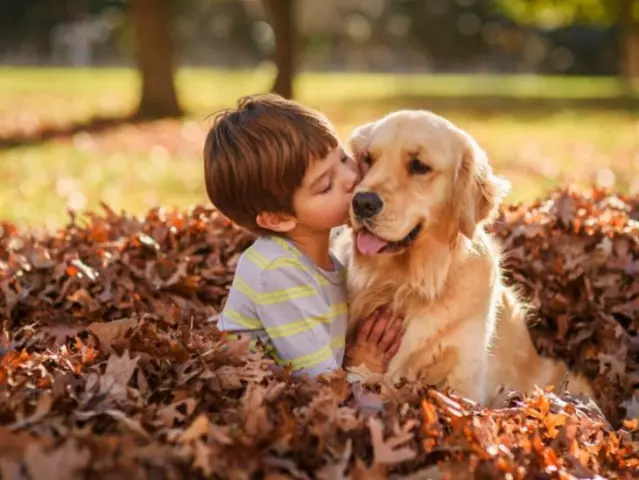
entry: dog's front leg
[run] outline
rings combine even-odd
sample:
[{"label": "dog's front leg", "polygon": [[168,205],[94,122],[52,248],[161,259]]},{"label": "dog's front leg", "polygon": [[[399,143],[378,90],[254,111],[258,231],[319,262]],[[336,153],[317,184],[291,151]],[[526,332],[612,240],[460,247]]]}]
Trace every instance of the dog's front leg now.
[{"label": "dog's front leg", "polygon": [[481,405],[485,405],[487,398],[486,383],[486,377],[488,368],[486,356],[466,355],[461,351],[459,362],[451,371],[446,383],[459,394],[464,397],[474,401]]},{"label": "dog's front leg", "polygon": [[[412,325],[416,331],[411,336],[410,328],[405,337],[412,340],[411,350],[422,357],[422,362],[416,362],[411,359],[407,358],[405,364],[409,371],[411,364],[419,369],[419,376],[429,381],[434,380],[449,386],[461,395],[483,405],[487,399],[487,392],[488,358],[485,339],[487,323],[483,317],[474,318],[470,317],[455,319],[446,318],[446,311],[441,311],[436,314],[432,311],[429,316],[429,325],[442,325],[439,329],[429,332],[425,338],[417,331],[424,322],[416,322]],[[422,341],[418,341],[421,335]]]},{"label": "dog's front leg", "polygon": [[483,404],[486,399],[486,379],[488,367],[488,360],[484,339],[487,322],[472,318],[450,319],[448,309],[428,310],[418,313],[418,318],[410,318],[400,349],[389,365],[389,375],[395,382],[404,377],[410,381],[421,380],[434,385],[448,385],[462,396]]},{"label": "dog's front leg", "polygon": [[461,324],[458,330],[449,336],[448,340],[453,340],[458,349],[458,361],[448,377],[448,384],[461,395],[479,403],[485,405],[489,397],[488,385],[489,361],[488,352],[487,331],[489,323],[484,315],[465,319]]}]

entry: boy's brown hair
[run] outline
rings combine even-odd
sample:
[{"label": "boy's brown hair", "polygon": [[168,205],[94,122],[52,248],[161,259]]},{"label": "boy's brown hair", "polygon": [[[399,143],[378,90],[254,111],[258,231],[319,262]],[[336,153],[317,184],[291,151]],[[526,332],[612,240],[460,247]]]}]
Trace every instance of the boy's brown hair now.
[{"label": "boy's brown hair", "polygon": [[208,197],[216,208],[235,223],[256,234],[267,233],[257,225],[256,218],[259,213],[270,212],[294,215],[293,204],[293,195],[301,185],[309,162],[323,158],[340,143],[334,128],[325,116],[300,104],[273,94],[241,97],[236,108],[223,111],[217,115],[207,136],[204,148],[204,162],[205,184]]}]

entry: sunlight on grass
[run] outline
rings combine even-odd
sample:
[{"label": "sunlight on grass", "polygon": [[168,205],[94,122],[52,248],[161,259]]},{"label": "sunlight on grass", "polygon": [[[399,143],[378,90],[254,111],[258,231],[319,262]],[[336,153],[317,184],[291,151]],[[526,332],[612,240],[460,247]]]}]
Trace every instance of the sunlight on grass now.
[{"label": "sunlight on grass", "polygon": [[[489,154],[496,171],[513,181],[513,192],[508,201],[531,200],[559,184],[574,182],[584,186],[601,179],[624,191],[639,189],[639,134],[636,111],[624,108],[621,85],[614,79],[517,76],[410,75],[309,73],[301,76],[297,85],[299,100],[324,111],[335,124],[342,138],[346,138],[354,127],[399,108],[432,108],[474,135]],[[181,121],[167,120],[136,126],[124,125],[101,134],[79,133],[72,138],[0,151],[0,218],[31,226],[54,228],[66,221],[66,207],[97,209],[101,200],[118,210],[141,214],[155,205],[183,207],[206,201],[202,178],[201,148],[211,112],[234,104],[238,96],[268,90],[273,71],[264,68],[253,71],[224,71],[208,69],[181,69],[177,80],[181,102],[190,113]],[[0,70],[0,136],[35,131],[45,125],[63,126],[99,115],[124,115],[135,108],[139,80],[132,69],[9,69]],[[620,103],[612,108],[565,108],[559,103],[567,99],[603,99]],[[509,109],[508,99],[533,98],[531,108]],[[483,97],[500,97],[505,103],[480,105]],[[544,109],[535,109],[534,99],[547,102]]]},{"label": "sunlight on grass", "polygon": [[134,155],[119,152],[96,156],[68,145],[50,145],[40,147],[25,147],[15,149],[3,155],[0,173],[4,185],[10,185],[0,191],[0,217],[24,224],[54,227],[64,221],[66,208],[89,209],[95,210],[103,200],[115,210],[123,209],[139,214],[154,206],[183,206],[204,201],[200,164],[195,157],[187,158],[170,158],[164,154]]}]

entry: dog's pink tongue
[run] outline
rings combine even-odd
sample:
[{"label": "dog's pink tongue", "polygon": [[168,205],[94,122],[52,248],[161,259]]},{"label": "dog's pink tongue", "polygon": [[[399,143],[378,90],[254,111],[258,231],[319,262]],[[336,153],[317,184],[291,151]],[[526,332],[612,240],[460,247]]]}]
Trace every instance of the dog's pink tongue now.
[{"label": "dog's pink tongue", "polygon": [[372,255],[376,254],[383,248],[388,244],[388,242],[376,236],[369,232],[365,231],[360,231],[357,235],[357,247],[359,251],[363,254],[368,255]]}]

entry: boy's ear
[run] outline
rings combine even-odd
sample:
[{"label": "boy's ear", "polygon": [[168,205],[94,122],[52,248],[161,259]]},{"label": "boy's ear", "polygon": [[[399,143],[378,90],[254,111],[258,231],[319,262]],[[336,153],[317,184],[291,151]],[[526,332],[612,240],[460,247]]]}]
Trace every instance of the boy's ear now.
[{"label": "boy's ear", "polygon": [[265,229],[280,233],[287,233],[291,231],[296,227],[297,223],[296,219],[293,216],[284,214],[268,212],[261,212],[256,217],[256,221],[257,225],[264,229]]}]

